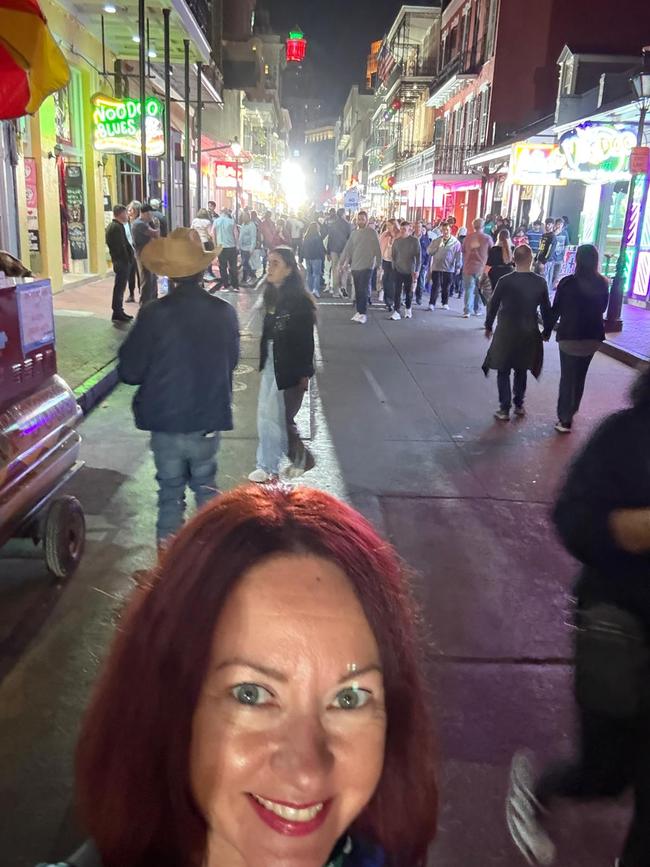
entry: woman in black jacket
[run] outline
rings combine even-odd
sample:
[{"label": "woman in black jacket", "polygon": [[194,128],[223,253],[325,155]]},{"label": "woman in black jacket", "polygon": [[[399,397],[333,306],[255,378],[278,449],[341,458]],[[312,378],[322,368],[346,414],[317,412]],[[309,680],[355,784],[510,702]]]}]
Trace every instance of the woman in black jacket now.
[{"label": "woman in black jacket", "polygon": [[506,229],[499,231],[497,241],[488,254],[487,264],[490,268],[488,275],[493,293],[500,278],[510,273],[514,270],[513,259],[513,249],[511,241],[510,232]]},{"label": "woman in black jacket", "polygon": [[263,292],[264,320],[260,351],[260,365],[261,377],[257,417],[258,432],[257,467],[248,477],[251,481],[262,483],[279,478],[281,458],[286,454],[292,465],[288,473],[295,477],[315,467],[315,459],[300,438],[295,420],[314,370],[314,327],[316,319],[315,303],[306,290],[291,248],[277,247],[269,253],[267,277]]},{"label": "woman in black jacket", "polygon": [[555,798],[582,800],[616,797],[632,787],[635,798],[634,816],[618,867],[648,867],[650,860],[650,464],[647,453],[650,440],[650,370],[643,373],[632,391],[632,408],[613,414],[602,423],[573,463],[554,510],[553,521],[567,549],[583,565],[575,590],[575,691],[579,720],[579,745],[576,759],[550,766],[534,784],[529,761],[520,754],[513,762],[508,810],[509,825],[516,844],[538,864],[554,850],[541,822]]},{"label": "woman in black jacket", "polygon": [[564,434],[571,432],[573,418],[579,409],[584,390],[587,372],[594,354],[605,337],[603,318],[608,302],[609,287],[606,278],[598,272],[599,259],[598,250],[592,245],[586,244],[579,247],[576,254],[576,273],[562,279],[558,285],[552,307],[551,322],[544,336],[548,339],[556,322],[560,320],[557,335],[560,352],[561,374],[558,403],[558,421],[555,427],[558,432]]}]

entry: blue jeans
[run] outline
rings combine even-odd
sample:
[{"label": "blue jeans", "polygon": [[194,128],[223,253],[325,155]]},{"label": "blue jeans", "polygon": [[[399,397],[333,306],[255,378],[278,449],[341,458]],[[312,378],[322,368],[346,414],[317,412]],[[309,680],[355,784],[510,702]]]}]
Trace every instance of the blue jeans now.
[{"label": "blue jeans", "polygon": [[481,275],[473,275],[463,274],[464,302],[464,313],[469,315],[472,311],[476,315],[478,315],[480,306],[480,298],[478,290],[478,283]]},{"label": "blue jeans", "polygon": [[288,438],[284,397],[283,393],[278,390],[275,377],[272,341],[269,341],[268,350],[269,354],[261,375],[258,400],[257,415],[258,443],[256,463],[258,468],[271,475],[279,475],[281,458],[288,453]]},{"label": "blue jeans", "polygon": [[187,485],[194,493],[198,509],[219,493],[216,482],[217,468],[216,458],[220,442],[220,432],[173,433],[151,432],[151,444],[156,470],[156,478],[159,486],[158,501],[157,537],[159,543],[176,533],[183,524],[186,505],[185,492]]},{"label": "blue jeans", "polygon": [[307,284],[309,289],[314,296],[319,297],[320,295],[321,278],[322,272],[323,260],[319,259],[307,260]]}]

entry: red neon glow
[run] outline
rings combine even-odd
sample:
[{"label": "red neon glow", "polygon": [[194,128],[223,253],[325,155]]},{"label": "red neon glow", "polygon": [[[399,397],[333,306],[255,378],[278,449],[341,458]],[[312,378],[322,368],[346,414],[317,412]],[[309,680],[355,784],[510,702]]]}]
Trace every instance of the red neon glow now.
[{"label": "red neon glow", "polygon": [[287,62],[301,62],[304,60],[306,53],[307,41],[303,38],[289,38],[286,42],[286,58]]}]

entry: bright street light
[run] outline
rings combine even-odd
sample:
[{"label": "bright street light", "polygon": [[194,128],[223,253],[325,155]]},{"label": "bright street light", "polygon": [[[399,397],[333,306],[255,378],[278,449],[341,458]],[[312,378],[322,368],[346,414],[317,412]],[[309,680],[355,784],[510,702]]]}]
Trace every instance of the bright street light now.
[{"label": "bright street light", "polygon": [[297,163],[290,161],[285,161],[282,166],[281,177],[281,181],[288,207],[292,209],[298,209],[306,200],[307,196],[305,178],[303,170]]}]

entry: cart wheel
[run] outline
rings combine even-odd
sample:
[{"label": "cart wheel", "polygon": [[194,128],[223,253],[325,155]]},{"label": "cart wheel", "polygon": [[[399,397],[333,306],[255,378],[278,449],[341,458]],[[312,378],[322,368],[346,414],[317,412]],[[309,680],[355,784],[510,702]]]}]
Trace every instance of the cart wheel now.
[{"label": "cart wheel", "polygon": [[74,496],[64,496],[53,501],[47,512],[44,523],[43,539],[46,565],[52,575],[61,579],[71,576],[78,567],[83,553],[85,541],[85,517],[80,503]]}]

